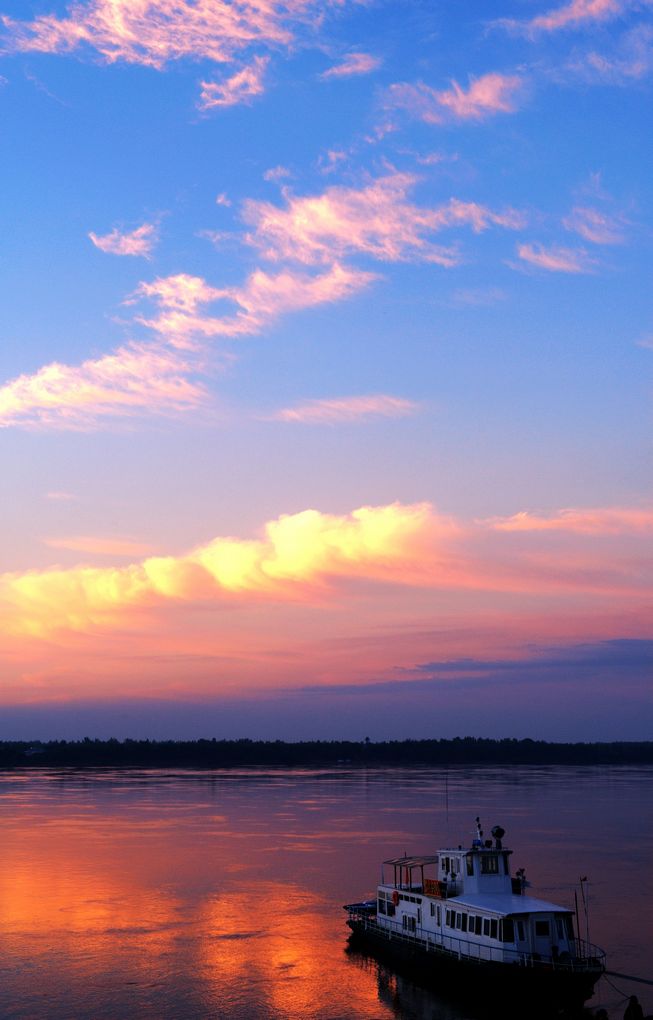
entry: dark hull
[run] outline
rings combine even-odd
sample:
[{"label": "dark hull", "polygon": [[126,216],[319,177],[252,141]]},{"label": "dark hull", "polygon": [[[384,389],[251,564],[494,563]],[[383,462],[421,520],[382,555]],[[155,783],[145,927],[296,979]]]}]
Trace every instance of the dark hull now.
[{"label": "dark hull", "polygon": [[544,967],[522,967],[515,964],[460,958],[455,954],[424,949],[418,940],[398,939],[375,927],[352,918],[348,922],[352,931],[351,942],[388,963],[401,965],[401,969],[420,983],[425,983],[447,994],[449,998],[462,998],[472,1001],[487,1001],[493,997],[505,1012],[517,1010],[524,1015],[549,1014],[564,1010],[572,1012],[581,1009],[584,1002],[590,998],[603,971],[603,967],[582,971],[569,971]]}]

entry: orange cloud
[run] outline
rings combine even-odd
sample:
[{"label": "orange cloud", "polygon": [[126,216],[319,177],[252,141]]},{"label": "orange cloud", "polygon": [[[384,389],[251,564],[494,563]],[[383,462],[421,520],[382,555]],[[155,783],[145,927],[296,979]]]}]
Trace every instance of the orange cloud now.
[{"label": "orange cloud", "polygon": [[377,69],[381,66],[381,59],[365,52],[350,52],[340,63],[333,66],[321,74],[320,78],[324,80],[362,75],[368,74]]},{"label": "orange cloud", "polygon": [[523,215],[512,209],[496,212],[475,203],[454,199],[435,209],[416,206],[407,201],[408,193],[418,179],[409,173],[393,173],[359,189],[334,186],[317,196],[297,197],[286,194],[286,209],[268,202],[249,200],[244,203],[244,219],[254,229],[247,239],[269,260],[292,259],[308,264],[331,262],[348,254],[360,252],[388,262],[416,259],[452,266],[459,261],[456,250],[435,245],[428,236],[449,227],[468,225],[478,232],[492,225],[513,229],[523,226]]},{"label": "orange cloud", "polygon": [[90,359],[75,367],[55,362],[45,366],[32,375],[22,375],[0,387],[0,426],[53,427],[68,429],[88,429],[103,419],[139,415],[145,413],[176,413],[198,407],[205,401],[206,392],[203,386],[191,378],[192,366],[177,354],[154,345],[130,343],[98,359]]},{"label": "orange cloud", "polygon": [[629,533],[633,534],[653,532],[653,508],[614,508],[574,509],[562,509],[553,516],[546,517],[526,512],[520,512],[510,517],[497,519],[491,523],[495,529],[503,531],[533,532],[538,531],[558,531],[589,535],[613,535]]},{"label": "orange cloud", "polygon": [[576,206],[563,221],[563,225],[569,230],[580,234],[584,239],[596,244],[618,244],[624,242],[623,226],[622,222],[594,208]]},{"label": "orange cloud", "polygon": [[108,63],[121,61],[161,68],[168,62],[185,58],[210,60],[220,63],[229,62],[235,54],[254,44],[289,45],[293,39],[293,29],[320,12],[318,5],[310,0],[91,0],[87,3],[75,2],[68,7],[67,16],[42,15],[30,22],[21,22],[5,16],[2,20],[9,34],[10,44],[15,50],[54,53],[68,53],[83,47],[91,47]]},{"label": "orange cloud", "polygon": [[397,83],[390,86],[387,93],[386,104],[389,108],[406,110],[410,115],[429,123],[438,124],[448,119],[463,120],[479,120],[491,115],[515,112],[519,96],[524,86],[524,80],[518,75],[504,75],[494,72],[471,80],[466,90],[454,80],[449,90],[436,90],[422,82],[412,83]]},{"label": "orange cloud", "polygon": [[314,400],[292,407],[281,409],[273,415],[273,419],[293,423],[318,424],[335,424],[360,421],[376,417],[402,417],[413,414],[418,410],[419,405],[407,399],[381,394],[366,396],[360,396]]},{"label": "orange cloud", "polygon": [[134,256],[149,257],[158,239],[156,225],[145,223],[133,231],[124,233],[115,228],[108,234],[100,236],[91,231],[88,235],[94,245],[103,252],[123,256]]},{"label": "orange cloud", "polygon": [[363,507],[344,517],[309,510],[268,522],[260,539],[219,538],[180,557],[151,557],[124,567],[100,568],[82,566],[68,570],[57,569],[0,576],[0,604],[10,631],[43,637],[59,629],[82,630],[114,622],[132,608],[153,606],[163,601],[194,602],[250,595],[281,601],[305,597],[308,588],[342,576],[407,582],[419,574],[425,538],[434,539],[436,530],[446,533],[456,529],[444,519],[436,522],[426,504],[407,506],[395,504],[383,507]]},{"label": "orange cloud", "polygon": [[264,90],[263,80],[269,61],[269,57],[254,57],[252,64],[244,68],[232,76],[220,82],[210,82],[202,81],[201,85],[202,91],[197,105],[202,110],[250,103],[254,97],[263,94]]},{"label": "orange cloud", "polygon": [[524,243],[517,246],[517,254],[522,261],[551,272],[563,272],[575,274],[579,274],[592,272],[595,264],[584,249],[571,249],[554,245],[547,247],[540,244],[530,244]]}]

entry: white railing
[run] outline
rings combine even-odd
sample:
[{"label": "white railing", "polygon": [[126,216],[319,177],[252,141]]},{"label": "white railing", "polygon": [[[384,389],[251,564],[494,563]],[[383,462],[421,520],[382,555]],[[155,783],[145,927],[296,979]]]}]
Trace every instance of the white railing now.
[{"label": "white railing", "polygon": [[476,962],[498,962],[516,964],[526,967],[553,969],[566,972],[605,971],[605,953],[598,947],[577,938],[574,942],[574,955],[567,958],[561,954],[557,959],[497,946],[492,946],[451,935],[432,932],[418,926],[412,933],[398,923],[385,918],[381,924],[369,909],[363,911],[358,904],[346,908],[350,917],[365,929],[393,940],[398,940],[434,953]]}]

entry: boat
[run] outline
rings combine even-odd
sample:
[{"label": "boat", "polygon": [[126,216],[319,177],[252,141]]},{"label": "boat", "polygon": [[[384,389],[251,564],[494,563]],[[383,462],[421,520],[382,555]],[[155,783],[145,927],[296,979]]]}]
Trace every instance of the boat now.
[{"label": "boat", "polygon": [[511,875],[510,858],[513,851],[503,846],[505,831],[500,825],[492,827],[492,839],[485,839],[478,817],[475,837],[469,847],[444,848],[429,856],[403,856],[384,861],[375,899],[346,905],[351,942],[390,962],[407,964],[415,976],[455,995],[458,990],[478,997],[498,993],[502,1003],[535,1003],[542,1009],[578,1009],[592,996],[594,987],[605,970],[605,952],[577,935],[578,921],[572,909],[528,895],[524,868]]}]

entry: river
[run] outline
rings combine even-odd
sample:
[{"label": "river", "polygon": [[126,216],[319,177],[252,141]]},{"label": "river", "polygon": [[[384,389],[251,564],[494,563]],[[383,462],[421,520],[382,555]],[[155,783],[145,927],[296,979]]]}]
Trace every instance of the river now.
[{"label": "river", "polygon": [[[590,939],[608,951],[608,969],[653,980],[653,768],[562,768],[347,769],[346,764],[336,770],[113,771],[19,770],[0,774],[0,1015],[3,1020],[200,1020],[205,1017],[226,1020],[466,1020],[470,1014],[454,998],[423,989],[364,956],[347,952],[347,931],[342,904],[373,895],[383,857],[435,852],[440,845],[471,842],[478,813],[487,832],[496,823],[507,829],[504,844],[513,849],[513,869],[525,866],[532,894],[573,907],[579,876],[588,876]],[[606,1007],[611,1020],[622,1020],[625,994],[637,993],[647,1012],[653,1013],[653,987],[603,977],[590,1008]]]}]

